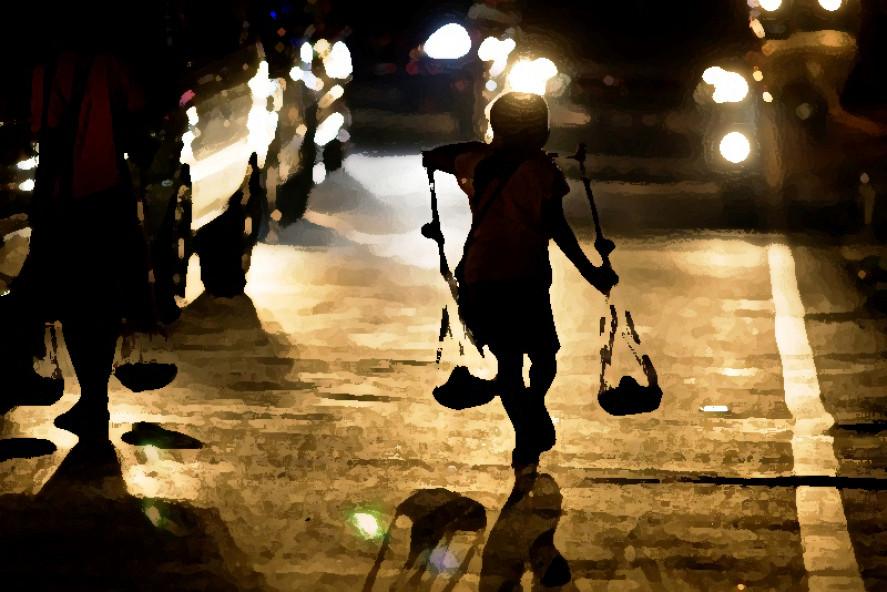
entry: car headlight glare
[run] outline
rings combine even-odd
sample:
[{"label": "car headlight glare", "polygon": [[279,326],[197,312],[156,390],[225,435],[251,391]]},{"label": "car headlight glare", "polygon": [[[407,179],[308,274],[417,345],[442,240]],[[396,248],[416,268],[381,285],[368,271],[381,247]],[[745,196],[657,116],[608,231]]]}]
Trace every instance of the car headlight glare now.
[{"label": "car headlight glare", "polygon": [[743,100],[748,94],[749,88],[747,81],[741,74],[725,70],[719,67],[710,67],[704,71],[702,77],[703,81],[714,86],[715,90],[712,97],[716,103],[739,102]]},{"label": "car headlight glare", "polygon": [[545,57],[533,60],[521,60],[514,65],[508,75],[508,81],[512,90],[516,92],[531,93],[540,95],[544,95],[548,80],[557,75],[558,71],[554,63]]},{"label": "car headlight glare", "polygon": [[462,57],[468,53],[471,49],[471,40],[469,35],[465,28],[455,23],[450,23],[440,28],[430,36],[424,45],[424,52],[430,57],[436,59],[457,59]]},{"label": "car headlight glare", "polygon": [[746,136],[739,132],[730,132],[723,137],[719,146],[720,152],[723,157],[730,162],[736,164],[743,162],[748,158],[751,150],[751,146],[749,141]]}]

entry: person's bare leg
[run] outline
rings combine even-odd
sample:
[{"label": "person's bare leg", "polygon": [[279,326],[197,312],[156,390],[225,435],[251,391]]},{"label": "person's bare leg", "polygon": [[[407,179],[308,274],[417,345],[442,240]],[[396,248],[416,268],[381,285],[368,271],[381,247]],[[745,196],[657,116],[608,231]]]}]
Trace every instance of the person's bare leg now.
[{"label": "person's bare leg", "polygon": [[100,441],[108,439],[109,416],[108,407],[108,388],[119,329],[119,324],[106,315],[93,314],[78,316],[63,321],[63,334],[81,389],[81,397],[76,406],[55,420],[57,426],[77,433],[83,439]]},{"label": "person's bare leg", "polygon": [[498,364],[498,371],[496,379],[496,387],[505,410],[515,430],[515,446],[511,463],[516,465],[531,464],[538,461],[538,454],[534,453],[531,411],[527,406],[528,400],[522,374],[523,362],[523,353],[508,351],[494,351]]},{"label": "person's bare leg", "polygon": [[528,400],[526,406],[531,410],[530,415],[534,422],[531,439],[533,445],[540,453],[549,450],[554,446],[556,439],[554,424],[545,405],[545,398],[554,380],[557,370],[556,352],[534,352],[529,355],[531,363],[529,374],[530,384],[526,394]]}]

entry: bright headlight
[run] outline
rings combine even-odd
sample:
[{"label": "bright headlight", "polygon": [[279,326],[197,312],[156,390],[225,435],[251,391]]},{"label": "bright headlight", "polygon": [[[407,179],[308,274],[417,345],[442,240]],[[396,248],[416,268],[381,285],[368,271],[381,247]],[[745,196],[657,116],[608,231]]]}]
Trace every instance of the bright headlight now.
[{"label": "bright headlight", "polygon": [[508,81],[513,91],[518,92],[531,93],[541,95],[545,95],[545,90],[548,80],[557,75],[558,71],[554,63],[550,60],[546,58],[540,58],[532,61],[526,60],[522,60],[514,64],[508,76]]},{"label": "bright headlight", "polygon": [[722,156],[731,163],[740,163],[747,159],[750,153],[751,148],[749,140],[740,132],[732,132],[725,135],[721,141],[719,147]]},{"label": "bright headlight", "polygon": [[451,23],[442,27],[430,36],[424,45],[424,51],[429,57],[437,59],[457,59],[462,57],[470,51],[471,47],[471,40],[469,35],[465,28],[455,23]]},{"label": "bright headlight", "polygon": [[343,41],[338,41],[332,45],[328,54],[323,57],[323,62],[326,73],[331,78],[345,79],[351,75],[353,70],[351,55],[349,50]]},{"label": "bright headlight", "polygon": [[703,81],[714,86],[715,90],[712,98],[716,103],[735,102],[742,101],[747,95],[749,90],[748,83],[742,75],[736,72],[727,71],[719,67],[712,67],[705,70],[702,76]]}]

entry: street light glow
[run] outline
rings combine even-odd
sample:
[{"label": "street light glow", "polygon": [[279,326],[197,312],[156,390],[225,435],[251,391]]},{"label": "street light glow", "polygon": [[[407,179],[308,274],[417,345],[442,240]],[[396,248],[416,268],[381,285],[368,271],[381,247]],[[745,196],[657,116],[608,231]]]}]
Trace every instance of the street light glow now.
[{"label": "street light glow", "polygon": [[312,63],[313,57],[313,49],[310,43],[306,41],[301,45],[300,50],[300,58],[303,63],[308,64]]},{"label": "street light glow", "polygon": [[315,143],[320,146],[324,146],[335,138],[344,124],[344,117],[341,113],[337,112],[327,117],[322,123],[318,125],[315,135]]},{"label": "street light glow", "polygon": [[18,162],[16,166],[20,170],[24,171],[34,169],[37,165],[37,160],[35,156],[26,160]]},{"label": "street light glow", "polygon": [[749,88],[747,82],[743,76],[736,72],[727,71],[719,67],[710,67],[704,71],[702,77],[703,81],[714,86],[715,90],[712,97],[716,103],[735,102],[741,101],[747,96]]},{"label": "street light glow", "polygon": [[832,12],[838,10],[842,4],[842,0],[819,0],[820,6],[826,10]]},{"label": "street light glow", "polygon": [[782,4],[782,0],[759,0],[760,7],[765,10],[770,11],[774,11],[780,8],[781,4]]},{"label": "street light glow", "polygon": [[326,73],[330,78],[344,79],[349,77],[353,70],[351,54],[346,44],[341,41],[337,41],[332,47],[328,54],[323,57],[323,62]]},{"label": "street light glow", "polygon": [[477,52],[479,58],[483,61],[495,61],[507,59],[508,55],[515,48],[516,44],[513,39],[500,40],[494,37],[487,37],[480,45]]},{"label": "street light glow", "polygon": [[741,163],[749,156],[751,148],[749,140],[740,132],[732,132],[725,135],[721,141],[719,147],[722,156],[731,163]]},{"label": "street light glow", "polygon": [[21,191],[28,192],[34,191],[33,190],[36,182],[32,179],[28,179],[20,184],[18,187]]},{"label": "street light glow", "polygon": [[531,61],[527,60],[522,60],[516,63],[512,68],[508,76],[508,81],[513,91],[544,95],[548,80],[557,75],[558,71],[554,63],[550,60],[546,58],[539,58]]},{"label": "street light glow", "polygon": [[430,57],[436,59],[457,59],[466,55],[471,50],[471,40],[469,35],[465,28],[455,23],[451,23],[442,27],[430,36],[424,45],[424,52]]}]

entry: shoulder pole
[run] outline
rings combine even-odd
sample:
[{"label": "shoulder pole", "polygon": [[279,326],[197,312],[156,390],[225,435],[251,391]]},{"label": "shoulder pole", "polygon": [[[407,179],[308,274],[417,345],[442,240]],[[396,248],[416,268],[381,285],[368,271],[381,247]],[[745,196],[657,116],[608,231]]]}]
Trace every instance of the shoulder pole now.
[{"label": "shoulder pole", "polygon": [[600,224],[598,212],[589,180],[586,173],[585,163],[586,157],[586,143],[580,143],[577,153],[567,158],[578,161],[579,166],[580,176],[582,181],[591,207],[596,233],[596,238],[594,244],[595,248],[600,254],[605,265],[610,266],[609,256],[615,248],[615,244],[611,240],[607,239],[603,236]]},{"label": "shoulder pole", "polygon": [[[421,227],[422,235],[436,242],[438,246],[438,251],[440,264],[439,271],[446,282],[453,300],[456,304],[458,315],[466,336],[469,341],[483,357],[483,351],[476,343],[472,333],[462,317],[459,307],[458,283],[448,264],[444,248],[444,241],[440,221],[434,176],[434,169],[427,168],[429,187],[431,199],[432,220]],[[441,341],[445,333],[442,330]]]}]

